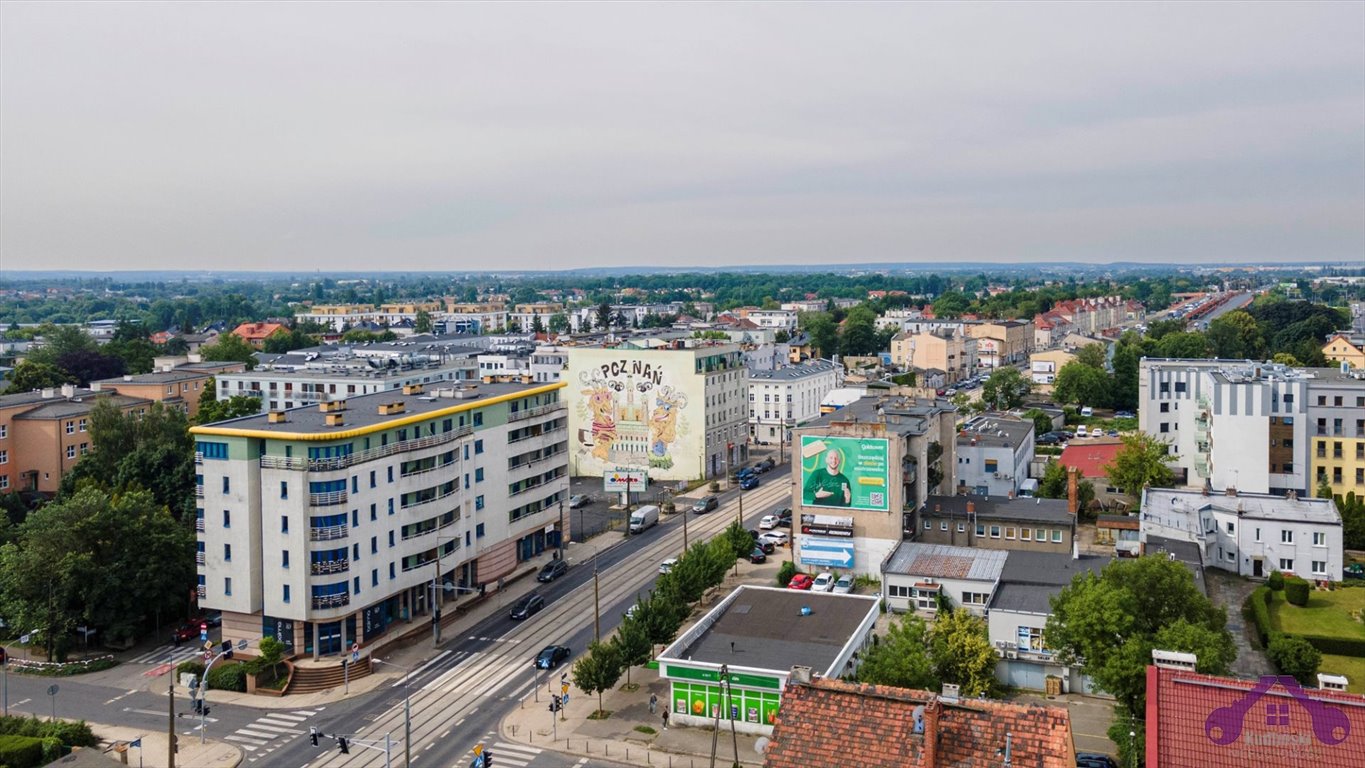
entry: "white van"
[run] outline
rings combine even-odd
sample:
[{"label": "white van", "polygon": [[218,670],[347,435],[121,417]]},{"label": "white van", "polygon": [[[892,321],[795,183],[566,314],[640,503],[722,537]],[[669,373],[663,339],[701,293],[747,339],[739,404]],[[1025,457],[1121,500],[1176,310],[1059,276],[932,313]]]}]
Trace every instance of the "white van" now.
[{"label": "white van", "polygon": [[1089,417],[1093,416],[1093,408],[1088,406],[1081,408],[1080,413],[1081,417]]},{"label": "white van", "polygon": [[1087,425],[1080,425],[1077,429],[1075,434],[1077,438],[1085,438],[1088,436]]},{"label": "white van", "polygon": [[629,522],[629,532],[632,534],[638,534],[658,523],[659,515],[659,507],[652,505],[647,505],[639,508],[631,514]]}]

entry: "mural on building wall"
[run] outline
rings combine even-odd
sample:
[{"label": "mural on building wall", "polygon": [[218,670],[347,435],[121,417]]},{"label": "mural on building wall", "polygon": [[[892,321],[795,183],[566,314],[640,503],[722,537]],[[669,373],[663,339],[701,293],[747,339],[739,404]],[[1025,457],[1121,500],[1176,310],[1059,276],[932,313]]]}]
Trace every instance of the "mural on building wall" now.
[{"label": "mural on building wall", "polygon": [[[573,436],[578,474],[599,474],[621,468],[646,468],[654,479],[681,479],[698,473],[696,452],[690,447],[695,441],[689,415],[689,396],[682,390],[678,375],[666,367],[649,361],[617,357],[607,362],[593,364],[578,370],[573,415],[576,425]],[[684,360],[691,366],[691,357]]]}]

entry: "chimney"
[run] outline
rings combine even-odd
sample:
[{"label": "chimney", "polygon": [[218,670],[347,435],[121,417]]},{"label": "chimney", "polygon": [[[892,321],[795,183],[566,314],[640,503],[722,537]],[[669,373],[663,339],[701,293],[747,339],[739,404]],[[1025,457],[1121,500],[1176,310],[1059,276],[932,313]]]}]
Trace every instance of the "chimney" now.
[{"label": "chimney", "polygon": [[1230,486],[1225,489],[1225,495],[1229,497],[1237,497],[1237,490],[1234,486]]},{"label": "chimney", "polygon": [[801,684],[810,684],[811,680],[812,670],[810,666],[793,666],[789,675],[789,682]]},{"label": "chimney", "polygon": [[49,387],[41,389],[41,397],[45,399],[50,399],[56,396],[56,389]]},{"label": "chimney", "polygon": [[72,384],[63,384],[61,388],[61,393],[64,398],[71,398],[75,396],[76,392],[76,387]]},{"label": "chimney", "polygon": [[1067,507],[1069,513],[1073,516],[1078,515],[1078,473],[1076,467],[1069,467],[1067,470],[1067,498],[1068,502]]},{"label": "chimney", "polygon": [[937,766],[937,745],[939,718],[942,706],[937,696],[926,704],[924,715],[923,754],[922,764],[926,766]]},{"label": "chimney", "polygon": [[975,506],[973,501],[968,500],[966,504],[966,512],[969,517],[975,514]]},{"label": "chimney", "polygon": [[326,426],[342,426],[344,423],[344,414],[339,412],[334,413],[328,413],[325,417]]},{"label": "chimney", "polygon": [[285,412],[280,410],[273,410],[268,412],[268,423],[274,424],[275,423],[283,423],[287,421]]}]

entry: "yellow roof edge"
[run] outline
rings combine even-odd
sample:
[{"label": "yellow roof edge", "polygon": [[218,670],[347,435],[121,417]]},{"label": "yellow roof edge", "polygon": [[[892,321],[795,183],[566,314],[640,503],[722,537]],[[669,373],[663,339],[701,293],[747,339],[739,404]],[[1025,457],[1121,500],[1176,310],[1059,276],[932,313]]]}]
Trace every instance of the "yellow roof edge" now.
[{"label": "yellow roof edge", "polygon": [[300,441],[329,441],[350,439],[457,413],[552,391],[566,387],[568,382],[561,381],[486,399],[481,399],[423,413],[415,413],[391,420],[353,429],[334,432],[283,432],[270,430],[244,429],[206,425],[192,427],[189,432],[194,435],[253,438]]}]

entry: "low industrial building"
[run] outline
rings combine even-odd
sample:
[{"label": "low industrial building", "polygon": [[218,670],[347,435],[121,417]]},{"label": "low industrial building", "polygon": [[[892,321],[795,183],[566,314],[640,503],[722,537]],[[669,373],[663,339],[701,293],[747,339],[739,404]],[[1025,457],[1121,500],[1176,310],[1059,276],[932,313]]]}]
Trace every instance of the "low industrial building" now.
[{"label": "low industrial building", "polygon": [[977,615],[983,616],[998,583],[1009,552],[1002,551],[907,542],[900,545],[883,564],[881,569],[882,595],[889,609],[905,612],[915,611],[933,615],[938,611],[940,597],[946,598],[953,607],[962,607]]},{"label": "low industrial building", "polygon": [[970,420],[958,434],[956,440],[958,492],[989,496],[1011,496],[1018,493],[1022,481],[1028,478],[1029,463],[1034,459],[1035,443],[1035,426],[1032,420],[1017,419],[994,414],[988,414]]},{"label": "low industrial building", "polygon": [[1075,539],[1076,515],[1074,496],[1068,499],[1021,498],[974,496],[933,496],[920,510],[916,542],[990,549],[1023,550],[1072,553]]},{"label": "low industrial building", "polygon": [[770,735],[793,667],[804,667],[826,677],[836,678],[855,672],[859,653],[871,643],[872,632],[881,609],[878,596],[832,594],[742,585],[675,640],[657,658],[659,675],[670,683],[666,701],[673,725],[710,726],[734,719],[736,731]]}]

